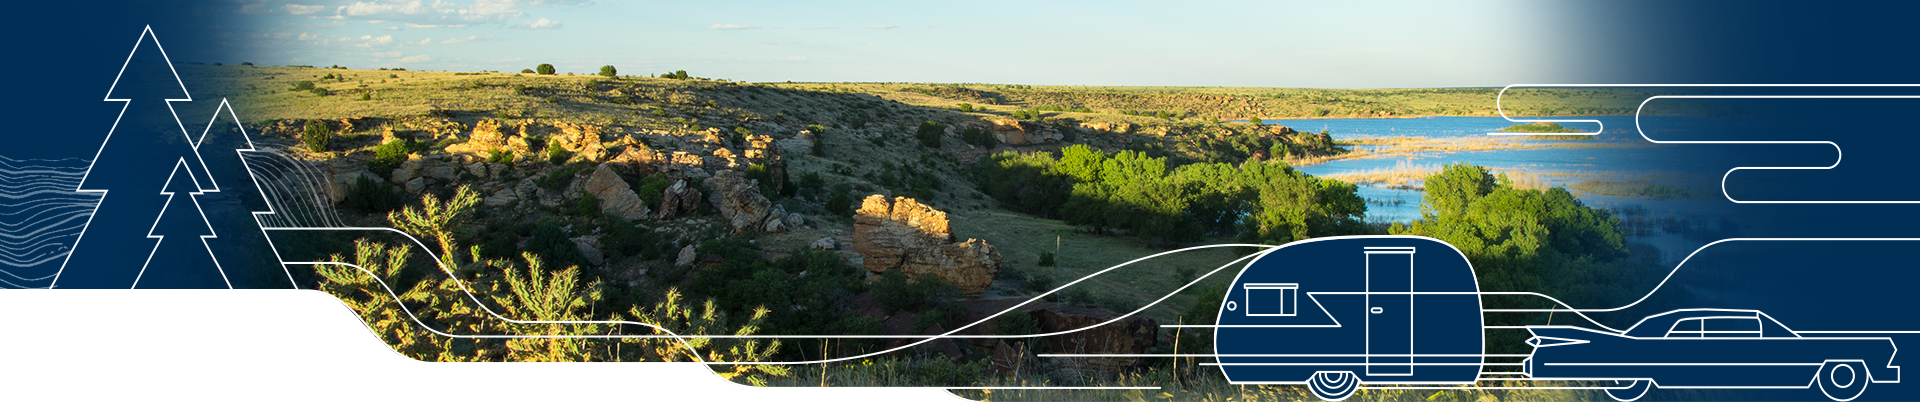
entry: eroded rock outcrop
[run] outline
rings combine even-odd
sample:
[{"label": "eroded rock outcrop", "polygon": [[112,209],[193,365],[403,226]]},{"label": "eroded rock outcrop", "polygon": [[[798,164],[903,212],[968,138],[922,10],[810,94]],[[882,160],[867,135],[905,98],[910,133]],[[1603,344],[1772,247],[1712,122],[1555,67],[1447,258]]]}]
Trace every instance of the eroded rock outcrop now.
[{"label": "eroded rock outcrop", "polygon": [[768,231],[776,232],[785,226],[769,223],[769,219],[775,222],[780,221],[785,213],[783,209],[776,207],[759,192],[757,181],[748,179],[737,170],[720,170],[705,182],[713,192],[708,198],[720,215],[727,221],[735,234]]},{"label": "eroded rock outcrop", "polygon": [[1005,144],[1017,145],[1059,142],[1062,138],[1061,134],[1051,126],[1040,123],[1007,118],[990,118],[985,121],[991,124],[989,129],[1000,143]]},{"label": "eroded rock outcrop", "polygon": [[686,180],[678,180],[664,191],[658,214],[659,219],[668,220],[697,213],[702,196],[700,191],[689,185]]},{"label": "eroded rock outcrop", "polygon": [[651,211],[623,179],[611,167],[609,163],[601,163],[595,170],[585,184],[586,191],[597,198],[602,211],[630,220],[638,220],[646,218],[650,215]]},{"label": "eroded rock outcrop", "polygon": [[946,214],[906,197],[888,198],[880,194],[867,197],[855,216],[854,248],[863,258],[862,265],[871,272],[880,273],[898,269],[912,275],[930,275],[956,285],[965,295],[976,295],[986,290],[1003,261],[994,247],[981,240],[972,239],[962,242],[953,242]]}]

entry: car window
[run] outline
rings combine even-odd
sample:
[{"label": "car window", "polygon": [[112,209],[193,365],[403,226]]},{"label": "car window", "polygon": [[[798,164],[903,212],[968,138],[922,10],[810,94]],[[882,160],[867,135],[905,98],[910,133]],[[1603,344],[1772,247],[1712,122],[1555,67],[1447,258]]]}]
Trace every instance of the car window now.
[{"label": "car window", "polygon": [[1699,338],[1703,336],[1702,319],[1686,319],[1676,322],[1666,335],[1667,338]]},{"label": "car window", "polygon": [[1713,338],[1756,338],[1761,337],[1761,325],[1758,318],[1711,318],[1703,320],[1703,336]]}]

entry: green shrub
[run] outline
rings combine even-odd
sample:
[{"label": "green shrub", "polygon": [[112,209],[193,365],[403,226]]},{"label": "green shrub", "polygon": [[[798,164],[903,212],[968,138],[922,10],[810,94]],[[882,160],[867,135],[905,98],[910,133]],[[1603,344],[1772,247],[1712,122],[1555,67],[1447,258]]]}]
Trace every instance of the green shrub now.
[{"label": "green shrub", "polygon": [[583,264],[587,262],[573,242],[565,233],[558,222],[550,220],[543,220],[532,233],[525,245],[525,250],[539,256],[548,262],[552,268],[563,268]]},{"label": "green shrub", "polygon": [[819,125],[809,125],[809,132],[813,134],[814,140],[810,147],[810,153],[815,156],[825,157],[825,143],[824,128]]},{"label": "green shrub", "polygon": [[371,92],[363,92],[362,95],[361,100],[363,101],[367,101],[371,100]]},{"label": "green shrub", "polygon": [[554,169],[535,182],[544,188],[553,189],[560,189],[565,187],[573,181],[573,177],[580,172],[590,167],[586,162],[580,162],[582,163],[568,164]]},{"label": "green shrub", "polygon": [[945,125],[939,123],[934,121],[923,121],[916,130],[915,136],[924,147],[936,149],[942,146],[941,137],[944,133]]},{"label": "green shrub", "polygon": [[479,244],[481,257],[496,259],[510,259],[518,257],[521,252],[517,244],[520,237],[525,236],[531,231],[530,225],[510,223],[490,223],[483,232],[485,236]]},{"label": "green shrub", "polygon": [[1034,292],[1041,293],[1049,292],[1056,287],[1057,281],[1049,275],[1036,273],[1027,278],[1027,289]]},{"label": "green shrub", "polygon": [[536,67],[536,73],[543,75],[552,75],[556,73],[556,70],[554,66],[550,64],[541,64]]},{"label": "green shrub", "polygon": [[382,144],[374,148],[375,158],[367,164],[367,170],[376,174],[384,174],[389,173],[407,160],[411,154],[415,152],[414,142],[396,139]]},{"label": "green shrub", "polygon": [[822,175],[817,172],[807,172],[800,175],[800,180],[796,183],[797,187],[812,194],[824,191],[825,181]]},{"label": "green shrub", "polygon": [[536,73],[534,70],[530,69],[523,69],[520,73],[527,74],[532,74]]},{"label": "green shrub", "polygon": [[305,124],[303,129],[302,138],[303,143],[310,151],[317,152],[323,152],[328,149],[332,135],[331,128],[325,123],[319,120],[308,120]]},{"label": "green shrub", "polygon": [[609,65],[605,65],[600,68],[598,74],[601,76],[612,78],[617,76],[617,70],[615,66]]},{"label": "green shrub", "polygon": [[568,152],[557,139],[551,139],[545,151],[549,163],[558,165],[564,163],[572,157],[572,153]]},{"label": "green shrub", "polygon": [[1043,267],[1051,267],[1055,266],[1055,257],[1054,253],[1050,251],[1042,252],[1038,259],[1037,265]]},{"label": "green shrub", "polygon": [[523,84],[513,84],[511,88],[512,93],[518,95],[526,95],[529,91],[528,87]]},{"label": "green shrub", "polygon": [[602,234],[599,240],[603,252],[607,253],[614,261],[628,257],[636,256],[646,259],[654,259],[671,252],[672,243],[661,243],[663,237],[649,229],[635,226],[625,219],[612,215],[605,215],[601,224]]},{"label": "green shrub", "polygon": [[569,213],[575,216],[586,217],[593,217],[598,215],[601,211],[599,198],[591,193],[583,193],[581,197],[577,200],[571,208]]},{"label": "green shrub", "polygon": [[387,185],[376,181],[369,177],[364,175],[357,178],[349,190],[343,202],[347,207],[368,213],[379,213],[388,212],[401,206],[401,198],[393,193]]},{"label": "green shrub", "polygon": [[673,184],[665,175],[657,173],[636,181],[630,181],[629,184],[635,193],[649,206],[657,207],[664,196],[664,191]]},{"label": "green shrub", "polygon": [[499,150],[490,150],[487,160],[488,163],[499,164],[512,163],[516,156],[511,152]]},{"label": "green shrub", "polygon": [[1175,270],[1175,280],[1177,284],[1184,285],[1193,281],[1197,274],[1197,269],[1192,267],[1182,267]]},{"label": "green shrub", "polygon": [[974,105],[967,103],[958,103],[958,109],[962,112],[974,112]]},{"label": "green shrub", "polygon": [[320,88],[314,88],[309,91],[317,96],[321,96],[323,97],[329,95],[329,93],[326,89]]},{"label": "green shrub", "polygon": [[846,192],[835,192],[825,203],[825,209],[831,213],[843,217],[850,217],[854,211],[851,199]]},{"label": "green shrub", "polygon": [[998,141],[989,130],[972,126],[968,126],[961,131],[960,135],[963,142],[983,148],[991,148],[997,145]]},{"label": "green shrub", "polygon": [[872,291],[884,307],[891,310],[906,310],[912,312],[920,312],[929,310],[954,308],[953,299],[959,295],[959,289],[950,283],[930,275],[909,275],[899,270],[881,273],[878,281],[872,284]]},{"label": "green shrub", "polygon": [[311,90],[315,87],[313,81],[298,81],[294,86],[292,90],[297,91],[306,91]]}]

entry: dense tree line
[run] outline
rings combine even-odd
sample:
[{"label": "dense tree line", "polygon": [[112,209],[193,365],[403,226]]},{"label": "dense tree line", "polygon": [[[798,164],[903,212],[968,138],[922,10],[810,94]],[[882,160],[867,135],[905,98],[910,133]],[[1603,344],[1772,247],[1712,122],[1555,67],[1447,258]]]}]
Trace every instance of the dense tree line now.
[{"label": "dense tree line", "polygon": [[[1391,234],[1430,236],[1457,247],[1473,265],[1481,292],[1525,291],[1543,293],[1577,308],[1611,307],[1627,303],[1651,287],[1638,272],[1659,266],[1649,255],[1631,260],[1617,219],[1608,210],[1586,206],[1563,188],[1540,190],[1515,188],[1504,175],[1492,175],[1485,167],[1454,163],[1426,180],[1422,217],[1408,226],[1396,224],[1388,229]],[[1485,320],[1491,325],[1553,324],[1585,324],[1575,316],[1549,317],[1548,313],[1490,313]],[[1490,295],[1482,298],[1487,308],[1549,308],[1553,303],[1536,297]],[[1525,352],[1524,333],[1503,336],[1490,334],[1489,347],[1497,351]],[[1609,313],[1591,313],[1594,319],[1622,325]]]},{"label": "dense tree line", "polygon": [[1365,205],[1352,184],[1309,176],[1279,162],[1250,161],[1237,166],[1226,163],[1199,163],[1170,168],[1166,158],[1130,151],[1110,154],[1081,145],[1064,148],[1058,158],[1049,153],[1028,154],[1002,153],[984,161],[976,168],[977,182],[985,192],[1013,210],[1054,218],[1100,231],[1122,231],[1163,243],[1191,242],[1205,236],[1235,236],[1249,242],[1283,243],[1313,237],[1363,233]]}]

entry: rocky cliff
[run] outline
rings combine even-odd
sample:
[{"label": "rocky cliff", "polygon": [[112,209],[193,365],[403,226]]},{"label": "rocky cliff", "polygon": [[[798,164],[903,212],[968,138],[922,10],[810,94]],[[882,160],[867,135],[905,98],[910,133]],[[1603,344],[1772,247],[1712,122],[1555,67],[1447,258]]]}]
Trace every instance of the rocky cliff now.
[{"label": "rocky cliff", "polygon": [[930,275],[956,285],[965,295],[976,295],[986,290],[1003,261],[993,246],[981,240],[969,239],[963,242],[953,242],[946,214],[906,197],[887,198],[881,195],[872,195],[865,199],[855,216],[854,248],[862,257],[863,266],[871,272],[880,273],[898,269],[912,275]]}]

